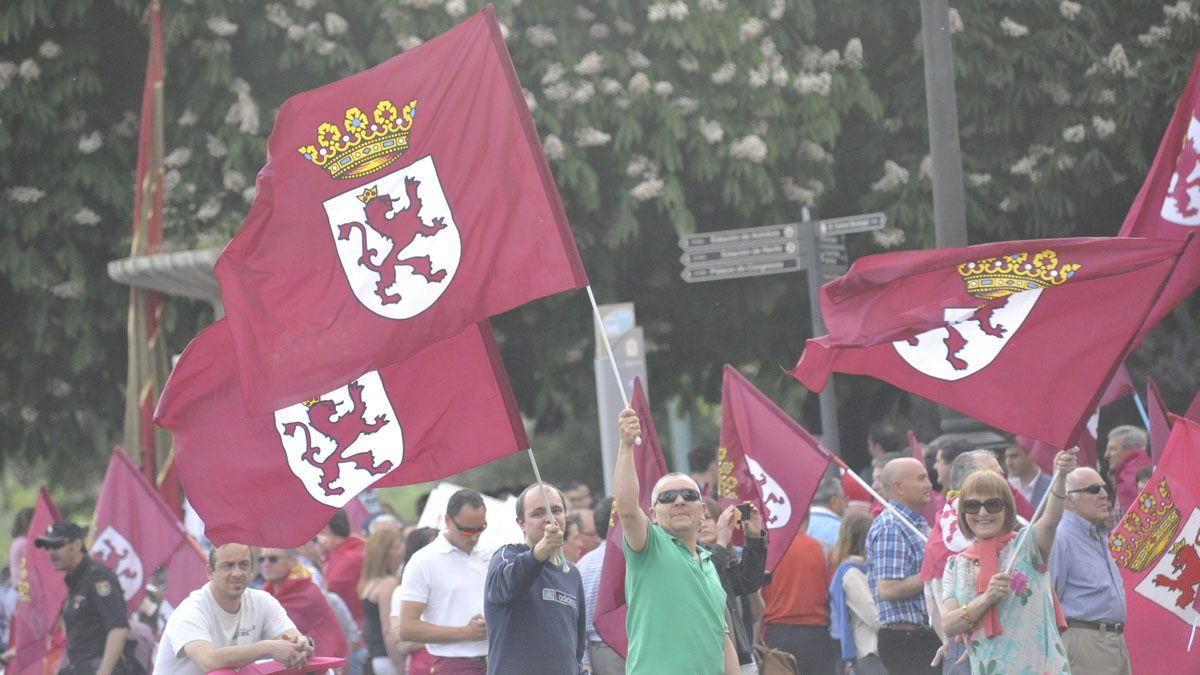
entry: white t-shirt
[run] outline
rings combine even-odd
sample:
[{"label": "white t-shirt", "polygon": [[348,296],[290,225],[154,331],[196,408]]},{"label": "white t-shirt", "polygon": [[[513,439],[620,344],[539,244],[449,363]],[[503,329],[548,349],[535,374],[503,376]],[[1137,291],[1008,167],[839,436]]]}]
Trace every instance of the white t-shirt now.
[{"label": "white t-shirt", "polygon": [[251,644],[262,640],[278,638],[284,631],[296,628],[281,605],[271,594],[255,589],[246,589],[242,596],[240,610],[235,614],[228,613],[218,605],[210,590],[210,582],[190,594],[172,613],[167,622],[158,651],[154,669],[155,675],[204,675],[203,671],[185,655],[183,647],[194,641],[201,640],[209,642],[215,647]]},{"label": "white t-shirt", "polygon": [[[416,552],[405,567],[403,578],[392,599],[392,616],[399,616],[400,601],[410,601],[426,604],[420,619],[428,623],[440,626],[465,626],[475,614],[483,615],[486,575],[493,551],[477,547],[469,554],[450,543],[443,533],[427,546]],[[488,640],[445,643],[428,643],[425,648],[434,656],[451,657],[474,657],[487,655]]]}]

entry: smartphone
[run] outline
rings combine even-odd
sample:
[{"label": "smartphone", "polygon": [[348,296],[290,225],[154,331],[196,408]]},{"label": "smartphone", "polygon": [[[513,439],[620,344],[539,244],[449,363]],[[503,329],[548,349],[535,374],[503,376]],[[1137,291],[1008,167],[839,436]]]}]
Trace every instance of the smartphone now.
[{"label": "smartphone", "polygon": [[739,513],[739,522],[743,522],[750,519],[752,512],[752,505],[748,503],[737,504],[737,509]]}]

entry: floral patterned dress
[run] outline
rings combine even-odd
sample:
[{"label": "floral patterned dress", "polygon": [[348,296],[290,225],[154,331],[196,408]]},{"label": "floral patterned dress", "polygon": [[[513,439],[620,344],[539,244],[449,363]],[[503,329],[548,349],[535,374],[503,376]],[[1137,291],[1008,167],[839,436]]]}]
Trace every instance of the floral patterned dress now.
[{"label": "floral patterned dress", "polygon": [[[998,565],[1000,570],[1006,569],[1019,542],[1022,549],[1012,573],[1012,596],[996,605],[1003,630],[993,638],[988,638],[981,625],[967,635],[972,675],[1033,675],[1070,673],[1066,652],[1055,620],[1050,577],[1033,532],[1028,536],[1015,538],[1000,550]],[[949,558],[943,577],[943,601],[955,597],[960,607],[977,597],[976,580],[979,567],[978,561],[959,555]]]}]

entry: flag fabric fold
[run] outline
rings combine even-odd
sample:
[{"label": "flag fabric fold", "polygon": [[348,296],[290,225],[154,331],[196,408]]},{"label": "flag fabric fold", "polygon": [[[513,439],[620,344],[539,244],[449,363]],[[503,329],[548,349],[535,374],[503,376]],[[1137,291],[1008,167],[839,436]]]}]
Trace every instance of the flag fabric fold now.
[{"label": "flag fabric fold", "polygon": [[[614,505],[607,537],[604,544],[607,548],[602,566],[593,624],[600,637],[623,658],[627,657],[628,641],[626,630],[627,609],[625,591],[626,565],[623,550],[623,531]],[[639,504],[644,511],[650,511],[653,486],[668,472],[666,463],[640,379],[635,378],[630,406],[637,414],[641,428],[641,444],[634,447],[634,463],[639,482]]]},{"label": "flag fabric fold", "polygon": [[258,177],[256,198],[243,225],[215,264],[248,414],[258,416],[296,403],[314,391],[327,391],[360,375],[405,360],[429,344],[455,336],[474,323],[542,297],[588,284],[568,222],[491,6],[456,27],[373,68],[284,101],[269,140],[268,161]]},{"label": "flag fabric fold", "polygon": [[1160,461],[1163,450],[1166,446],[1171,430],[1171,414],[1167,409],[1157,386],[1153,379],[1148,377],[1147,383],[1146,411],[1149,422],[1148,434],[1150,441],[1150,446],[1149,450],[1152,462],[1156,464]]},{"label": "flag fabric fold", "polygon": [[262,416],[246,416],[229,325],[221,319],[199,334],[183,353],[164,390],[155,421],[172,431],[179,473],[190,502],[206,524],[206,536],[215,543],[235,542],[274,547],[293,547],[304,543],[327,523],[332,514],[368,487],[400,485],[435,480],[528,447],[528,440],[488,324],[474,324],[458,336],[430,346],[406,361],[344,381],[340,387],[308,394],[304,401]]},{"label": "flag fabric fold", "polygon": [[783,556],[807,515],[812,498],[831,460],[828,451],[802,427],[731,366],[726,364],[723,373],[722,407],[717,489],[718,501],[722,506],[749,501],[758,506],[768,533],[767,569],[771,570]]},{"label": "flag fabric fold", "polygon": [[[1075,238],[1050,240],[1002,242],[956,249],[920,250],[870,256],[856,261],[847,274],[821,288],[821,307],[830,334],[810,340],[792,375],[814,391],[822,390],[831,372],[872,375],[995,427],[1062,447],[1081,435],[1181,255],[1185,242],[1122,238]],[[1053,399],[1053,407],[1036,403]]]},{"label": "flag fabric fold", "polygon": [[1125,638],[1129,649],[1133,673],[1200,673],[1200,649],[1187,650],[1190,631],[1200,620],[1195,604],[1200,577],[1200,490],[1194,478],[1200,473],[1200,424],[1184,418],[1177,418],[1160,460],[1147,486],[1127,511],[1109,538],[1109,548],[1121,572],[1126,597],[1127,617]]},{"label": "flag fabric fold", "polygon": [[34,541],[45,533],[52,523],[59,521],[61,517],[46,488],[42,487],[39,491],[33,515],[27,532],[28,542],[21,563],[21,569],[12,571],[18,597],[12,620],[12,644],[16,650],[14,659],[5,671],[11,670],[11,675],[40,675],[43,671],[43,660],[50,652],[50,640],[67,594],[63,573],[55,570],[46,550],[35,546]]}]

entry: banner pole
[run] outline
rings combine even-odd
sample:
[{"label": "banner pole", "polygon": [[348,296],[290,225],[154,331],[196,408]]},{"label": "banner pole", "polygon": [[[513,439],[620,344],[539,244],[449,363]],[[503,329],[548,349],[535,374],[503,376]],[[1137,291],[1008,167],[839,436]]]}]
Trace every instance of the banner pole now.
[{"label": "banner pole", "polygon": [[855,472],[849,468],[840,457],[832,453],[828,453],[830,458],[865,489],[866,489],[871,496],[882,504],[887,509],[895,513],[906,526],[924,542],[928,542],[928,537],[919,530],[908,518],[892,505],[869,485]]},{"label": "banner pole", "polygon": [[[1050,495],[1051,490],[1049,487],[1042,496],[1028,525],[1023,532],[1019,535],[1014,554],[1005,568],[1004,573],[1011,573],[1017,559],[1020,548],[1042,513]],[[1051,484],[1051,488],[1055,483],[1057,478],[1062,472],[1056,469],[1052,477]]]},{"label": "banner pole", "polygon": [[[557,522],[548,498],[548,494],[544,483],[541,477],[537,463],[531,446],[527,451],[538,486],[545,505],[548,519],[553,519]],[[560,548],[555,553],[559,563],[563,563],[565,569],[565,561]],[[564,503],[563,507],[565,511],[566,506]]]},{"label": "banner pole", "polygon": [[1135,388],[1133,394],[1133,398],[1146,430],[1149,431],[1150,425],[1146,409],[1138,393]]},{"label": "banner pole", "polygon": [[[594,320],[602,338],[602,342],[611,367],[625,408],[629,408],[630,404],[616,361],[609,342],[592,288],[589,284],[586,288],[593,314]],[[641,436],[635,440],[636,445],[641,445]],[[602,419],[599,423],[605,423]]]}]

